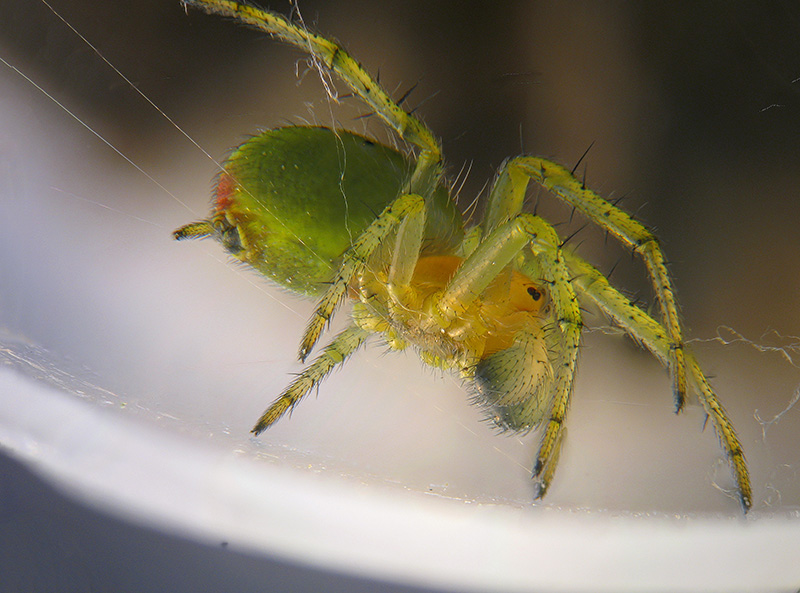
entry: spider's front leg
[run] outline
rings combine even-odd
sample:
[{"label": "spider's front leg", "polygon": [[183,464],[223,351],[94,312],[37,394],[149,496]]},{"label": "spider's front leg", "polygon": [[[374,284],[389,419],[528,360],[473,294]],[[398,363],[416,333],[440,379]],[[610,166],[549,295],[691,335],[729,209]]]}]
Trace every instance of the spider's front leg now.
[{"label": "spider's front leg", "polygon": [[[582,294],[589,298],[628,333],[647,348],[664,364],[669,364],[672,347],[672,341],[665,328],[610,285],[605,277],[595,268],[574,254],[566,254],[565,258],[576,287]],[[740,501],[745,513],[752,505],[752,493],[748,470],[741,444],[731,421],[717,397],[691,351],[687,349],[686,358],[692,382],[698,394],[699,400],[716,431],[733,471],[737,485]]]},{"label": "spider's front leg", "polygon": [[485,237],[520,213],[529,179],[533,179],[585,214],[589,219],[610,232],[643,256],[651,276],[664,318],[664,324],[659,323],[633,304],[609,284],[606,278],[592,266],[575,255],[563,252],[571,283],[592,300],[632,336],[647,347],[672,373],[677,411],[684,406],[687,388],[687,370],[702,405],[711,420],[733,469],[741,503],[746,512],[752,505],[752,493],[748,470],[742,448],[732,423],[691,352],[685,350],[673,292],[662,253],[654,237],[647,229],[624,212],[587,189],[564,167],[536,157],[519,157],[508,162],[500,172],[492,190],[482,226]]},{"label": "spider's front leg", "polygon": [[516,215],[521,209],[528,183],[532,179],[583,214],[591,221],[613,235],[643,258],[662,312],[663,322],[671,343],[667,364],[672,376],[676,413],[682,409],[686,401],[687,383],[687,364],[677,306],[664,255],[656,238],[648,229],[625,212],[587,188],[565,167],[539,157],[521,156],[510,160],[501,171],[492,191],[484,222],[484,232],[489,232],[498,225]]},{"label": "spider's front leg", "polygon": [[[550,353],[554,360],[552,388],[550,394],[533,391],[527,397],[552,398],[547,412],[546,423],[533,473],[539,484],[538,499],[544,496],[555,472],[565,429],[565,419],[572,391],[582,324],[580,308],[570,281],[557,234],[553,228],[541,218],[528,214],[519,214],[511,220],[499,225],[483,237],[482,241],[459,268],[440,297],[438,304],[438,323],[444,327],[460,317],[475,299],[479,297],[508,265],[519,267],[525,272],[526,262],[535,261],[536,277],[546,282],[553,307],[553,331],[556,335],[556,352]],[[539,418],[531,417],[520,422],[520,428],[524,430],[539,422]],[[517,376],[522,378],[528,369],[515,369]]]}]

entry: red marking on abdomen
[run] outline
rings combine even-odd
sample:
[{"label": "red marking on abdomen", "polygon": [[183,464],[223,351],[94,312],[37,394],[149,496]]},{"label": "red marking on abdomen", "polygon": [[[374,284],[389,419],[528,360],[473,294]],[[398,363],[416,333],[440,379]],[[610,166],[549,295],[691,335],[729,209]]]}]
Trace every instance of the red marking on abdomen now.
[{"label": "red marking on abdomen", "polygon": [[231,204],[233,200],[233,196],[236,189],[236,184],[233,178],[224,171],[219,178],[215,193],[215,206],[217,211],[220,212],[225,211]]}]

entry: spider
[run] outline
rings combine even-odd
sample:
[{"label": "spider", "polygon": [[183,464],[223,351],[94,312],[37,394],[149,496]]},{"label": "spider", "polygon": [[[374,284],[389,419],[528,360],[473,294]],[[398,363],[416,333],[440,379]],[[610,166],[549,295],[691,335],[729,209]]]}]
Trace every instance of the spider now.
[{"label": "spider", "polygon": [[[659,242],[645,226],[586,187],[566,167],[536,156],[519,156],[506,161],[497,174],[481,222],[467,229],[447,190],[441,145],[421,120],[404,110],[341,46],[273,12],[230,0],[183,0],[183,5],[232,18],[310,53],[316,65],[336,74],[414,153],[408,155],[351,132],[322,127],[290,126],[266,131],[244,142],[228,158],[219,177],[210,217],[175,230],[175,239],[214,237],[234,256],[286,288],[319,299],[300,344],[299,359],[305,363],[338,307],[349,297],[353,302],[351,324],[333,338],[265,411],[251,432],[257,435],[281,418],[374,334],[379,334],[392,349],[414,348],[425,364],[459,373],[491,420],[501,429],[518,432],[541,429],[541,440],[533,471],[537,498],[544,497],[557,466],[572,389],[583,323],[580,301],[592,302],[668,368],[672,380],[676,412],[682,410],[690,387],[696,392],[730,462],[745,513],[753,504],[745,456],[732,424],[684,339],[673,288]],[[643,258],[660,308],[660,323],[619,292],[596,268],[565,247],[553,227],[542,218],[522,211],[527,186],[532,179]]]}]

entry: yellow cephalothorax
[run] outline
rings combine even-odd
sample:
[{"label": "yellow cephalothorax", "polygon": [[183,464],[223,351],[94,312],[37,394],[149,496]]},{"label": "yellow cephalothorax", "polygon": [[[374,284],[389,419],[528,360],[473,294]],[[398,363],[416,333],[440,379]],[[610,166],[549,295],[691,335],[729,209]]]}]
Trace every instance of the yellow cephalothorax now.
[{"label": "yellow cephalothorax", "polygon": [[544,289],[516,270],[509,268],[493,280],[489,287],[454,319],[446,322],[437,311],[437,305],[443,293],[463,262],[463,258],[453,255],[419,257],[409,284],[400,295],[392,292],[386,274],[371,270],[363,275],[353,295],[363,303],[358,308],[357,323],[367,331],[383,333],[389,345],[396,349],[402,349],[409,345],[415,346],[425,363],[441,368],[460,370],[465,377],[471,377],[476,364],[501,350],[512,347],[517,334],[523,330],[541,334],[544,320],[546,298]]},{"label": "yellow cephalothorax", "polygon": [[[213,236],[234,256],[286,288],[319,299],[301,342],[298,357],[305,362],[339,306],[348,296],[353,302],[352,323],[335,337],[265,411],[252,431],[257,435],[279,419],[373,335],[380,335],[392,349],[414,348],[426,364],[460,373],[477,401],[500,428],[517,431],[541,428],[541,441],[533,473],[541,498],[552,480],[557,465],[576,368],[583,321],[580,301],[596,305],[664,364],[671,373],[676,410],[682,410],[689,390],[694,390],[718,435],[734,473],[743,509],[751,507],[751,488],[743,451],[732,424],[684,340],[675,297],[662,250],[653,234],[628,214],[584,186],[567,168],[540,157],[521,156],[508,160],[496,175],[482,219],[467,227],[452,199],[443,173],[442,150],[432,132],[414,115],[405,111],[341,46],[275,13],[233,0],[183,0],[184,5],[233,18],[311,53],[314,65],[338,76],[413,152],[403,153],[351,132],[321,127],[291,126],[263,132],[244,142],[225,162],[209,218],[174,231],[176,239]],[[553,227],[542,218],[522,211],[524,198],[531,179],[643,258],[658,304],[657,321],[615,289],[598,270],[565,247]]]}]

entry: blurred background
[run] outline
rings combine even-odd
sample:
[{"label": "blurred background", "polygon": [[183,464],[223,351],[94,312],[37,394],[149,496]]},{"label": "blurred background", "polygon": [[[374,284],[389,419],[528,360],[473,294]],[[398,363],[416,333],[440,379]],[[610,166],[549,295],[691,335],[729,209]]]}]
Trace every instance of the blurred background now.
[{"label": "blurred background", "polygon": [[[51,6],[162,111],[155,110],[41,2],[0,2],[0,57],[23,72],[102,138],[105,143],[10,68],[0,63],[0,288],[0,325],[10,349],[43,348],[75,376],[105,391],[87,398],[117,414],[273,464],[461,500],[527,506],[533,493],[528,478],[536,443],[534,437],[496,437],[469,405],[457,380],[423,369],[411,354],[389,355],[376,345],[358,355],[294,413],[257,442],[246,438],[251,423],[298,368],[291,357],[312,305],[276,289],[250,273],[228,265],[222,251],[213,244],[174,244],[169,233],[179,225],[205,216],[217,161],[250,133],[288,123],[333,124],[388,140],[377,119],[358,119],[365,109],[350,100],[334,105],[300,54],[260,34],[164,0],[119,1],[49,0]],[[442,139],[450,175],[468,170],[458,201],[467,209],[506,158],[526,151],[572,166],[589,149],[577,172],[590,185],[657,231],[669,259],[690,340],[740,433],[753,474],[757,512],[797,510],[800,409],[788,409],[800,384],[796,361],[800,333],[800,189],[800,8],[790,2],[392,2],[308,0],[299,5],[305,24],[337,39],[398,98],[415,85],[406,102]],[[697,405],[675,418],[667,374],[625,338],[607,335],[608,321],[590,311],[581,359],[565,452],[546,505],[628,513],[737,513],[736,505],[719,490],[733,486],[714,436]],[[573,239],[581,253],[646,305],[653,300],[641,263],[589,225]],[[61,496],[9,458],[3,470],[21,501]],[[529,199],[566,237],[586,222],[533,188]],[[10,502],[4,520],[36,550],[50,526],[21,520],[34,511]],[[109,518],[114,530],[140,530]],[[293,6],[281,1],[270,7],[288,14]],[[34,514],[61,507],[44,502]],[[202,148],[190,143],[164,113]]]}]

